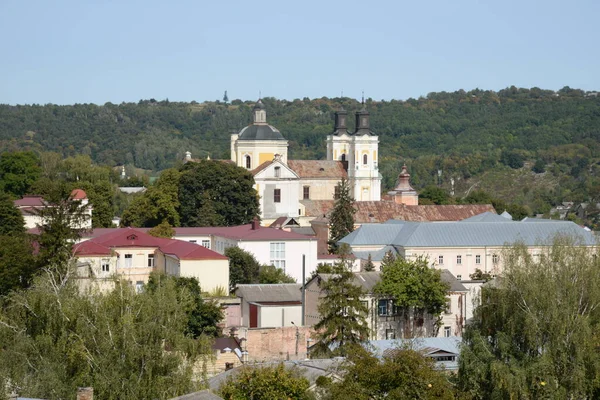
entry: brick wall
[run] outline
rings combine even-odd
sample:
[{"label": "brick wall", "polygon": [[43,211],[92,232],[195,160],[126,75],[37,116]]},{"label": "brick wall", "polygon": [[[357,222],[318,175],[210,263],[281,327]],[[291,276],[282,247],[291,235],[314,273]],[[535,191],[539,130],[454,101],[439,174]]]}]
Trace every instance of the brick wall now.
[{"label": "brick wall", "polygon": [[[293,327],[265,328],[249,329],[241,328],[239,334],[239,338],[246,338],[246,347],[248,354],[248,361],[270,361],[306,359],[307,345],[307,341],[311,336],[312,332],[310,327],[300,327],[297,329]],[[298,344],[298,353],[296,356],[296,341]],[[298,338],[296,338],[296,332],[298,332]]]}]

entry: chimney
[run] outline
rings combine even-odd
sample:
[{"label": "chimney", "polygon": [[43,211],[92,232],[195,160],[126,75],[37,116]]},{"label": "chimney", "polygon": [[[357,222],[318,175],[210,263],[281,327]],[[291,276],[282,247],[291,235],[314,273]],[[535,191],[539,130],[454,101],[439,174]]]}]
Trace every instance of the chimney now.
[{"label": "chimney", "polygon": [[77,390],[77,400],[93,400],[93,388],[91,387],[79,387]]},{"label": "chimney", "polygon": [[258,230],[260,227],[260,220],[259,222],[258,217],[255,217],[252,222],[252,226],[251,229],[254,230]]}]

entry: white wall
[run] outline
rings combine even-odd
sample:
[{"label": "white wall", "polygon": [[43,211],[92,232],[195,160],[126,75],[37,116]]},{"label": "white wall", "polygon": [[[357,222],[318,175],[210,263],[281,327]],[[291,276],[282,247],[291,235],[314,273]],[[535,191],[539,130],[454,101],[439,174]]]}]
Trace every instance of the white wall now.
[{"label": "white wall", "polygon": [[227,291],[229,287],[229,262],[226,258],[221,260],[180,260],[180,267],[179,276],[186,277],[195,277],[199,281],[202,292],[211,292],[219,286]]},{"label": "white wall", "polygon": [[306,255],[306,268],[305,273],[306,277],[310,276],[312,271],[316,269],[317,261],[317,240],[270,240],[268,241],[240,241],[239,247],[253,254],[259,263],[268,265],[272,264],[270,256],[270,243],[281,242],[285,242],[285,273],[295,278],[298,283],[302,283],[302,255]]},{"label": "white wall", "polygon": [[260,328],[292,326],[291,321],[298,326],[301,326],[302,316],[302,310],[301,305],[291,305],[287,306],[279,305],[275,306],[261,305],[258,308],[258,327]]}]

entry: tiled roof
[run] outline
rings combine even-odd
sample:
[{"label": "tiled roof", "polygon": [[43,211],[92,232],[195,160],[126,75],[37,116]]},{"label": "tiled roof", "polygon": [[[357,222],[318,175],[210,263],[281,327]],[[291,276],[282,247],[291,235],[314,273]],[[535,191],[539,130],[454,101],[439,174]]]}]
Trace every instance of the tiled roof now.
[{"label": "tiled roof", "polygon": [[271,159],[270,161],[266,161],[264,162],[254,169],[250,171],[253,176],[257,174],[265,169],[274,162]]},{"label": "tiled roof", "polygon": [[88,256],[111,255],[114,249],[135,247],[150,248],[159,248],[163,253],[173,255],[180,259],[227,259],[227,257],[199,245],[174,239],[160,238],[154,237],[134,228],[115,228],[105,233],[88,240],[75,245],[74,250],[75,254],[79,256]]},{"label": "tiled roof", "polygon": [[343,163],[339,161],[311,160],[288,160],[288,165],[300,178],[323,179],[338,179],[347,178],[347,172],[344,168]]},{"label": "tiled roof", "polygon": [[[456,221],[461,220],[486,212],[496,213],[492,205],[409,205],[399,204],[392,201],[357,201],[354,205],[357,211],[355,215],[355,223],[359,224],[368,223],[380,223],[392,219],[396,219],[410,221]],[[321,217],[329,214],[335,204],[334,200],[300,200],[305,207],[305,215],[311,217]]]},{"label": "tiled roof", "polygon": [[351,245],[391,245],[407,247],[438,247],[501,246],[517,242],[522,242],[528,246],[533,246],[547,244],[558,234],[580,237],[585,245],[595,245],[597,241],[592,233],[585,230],[572,222],[566,221],[555,221],[544,223],[506,220],[505,222],[468,222],[464,221],[454,222],[440,222],[436,223],[424,222],[390,221],[384,224],[365,224],[344,238],[339,242]]},{"label": "tiled roof", "polygon": [[81,189],[75,189],[71,192],[70,197],[71,199],[76,200],[80,200],[87,199],[87,195],[86,192]]},{"label": "tiled roof", "polygon": [[17,207],[29,207],[44,206],[44,208],[47,204],[44,200],[42,196],[35,195],[31,195],[29,196],[25,196],[21,199],[15,200],[13,204]]},{"label": "tiled roof", "polygon": [[301,301],[301,284],[243,284],[237,286],[235,293],[237,296],[242,298],[247,302],[294,302]]}]

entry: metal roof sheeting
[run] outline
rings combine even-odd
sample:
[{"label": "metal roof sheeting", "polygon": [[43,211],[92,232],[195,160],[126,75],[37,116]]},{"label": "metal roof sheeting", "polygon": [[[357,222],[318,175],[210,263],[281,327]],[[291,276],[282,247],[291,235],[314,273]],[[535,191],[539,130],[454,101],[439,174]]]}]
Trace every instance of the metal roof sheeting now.
[{"label": "metal roof sheeting", "polygon": [[247,302],[294,302],[301,301],[301,284],[242,284],[237,286],[235,293],[237,296],[242,298]]}]

